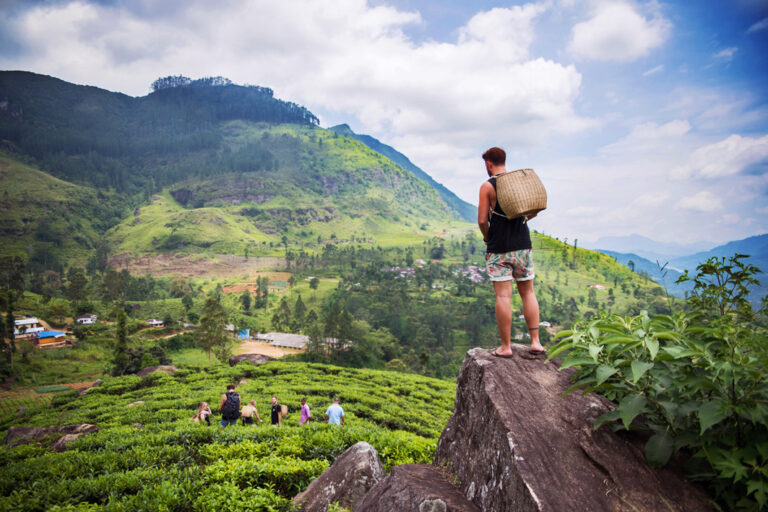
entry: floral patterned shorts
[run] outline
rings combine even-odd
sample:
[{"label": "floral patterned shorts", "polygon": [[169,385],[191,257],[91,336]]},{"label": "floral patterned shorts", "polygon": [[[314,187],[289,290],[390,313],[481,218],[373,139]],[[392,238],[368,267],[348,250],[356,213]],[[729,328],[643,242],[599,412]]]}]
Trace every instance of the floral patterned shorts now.
[{"label": "floral patterned shorts", "polygon": [[525,281],[534,279],[534,267],[531,248],[503,253],[486,253],[486,267],[490,280],[497,282],[513,280],[518,281]]}]

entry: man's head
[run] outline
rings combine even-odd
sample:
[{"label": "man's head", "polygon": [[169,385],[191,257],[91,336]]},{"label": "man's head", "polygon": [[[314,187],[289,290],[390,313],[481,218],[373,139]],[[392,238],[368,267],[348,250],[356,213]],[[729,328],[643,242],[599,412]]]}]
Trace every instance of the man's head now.
[{"label": "man's head", "polygon": [[228,393],[230,391],[234,391],[235,387],[233,384],[229,384],[228,386],[227,384],[227,389]]},{"label": "man's head", "polygon": [[333,403],[338,404],[340,400],[339,401],[339,397],[334,397],[333,402]]},{"label": "man's head", "polygon": [[277,400],[276,396],[273,395],[271,398],[273,405],[276,405],[277,404]]},{"label": "man's head", "polygon": [[306,403],[306,398],[304,397],[302,397],[300,401],[302,405],[305,405]]},{"label": "man's head", "polygon": [[492,169],[495,167],[505,166],[506,154],[504,150],[500,148],[496,147],[492,147],[485,152],[482,156],[485,162],[487,172],[489,176],[492,175]]}]

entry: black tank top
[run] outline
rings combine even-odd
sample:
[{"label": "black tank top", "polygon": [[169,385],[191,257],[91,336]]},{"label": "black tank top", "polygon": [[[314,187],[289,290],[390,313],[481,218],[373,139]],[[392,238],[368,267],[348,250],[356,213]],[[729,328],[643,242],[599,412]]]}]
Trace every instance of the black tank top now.
[{"label": "black tank top", "polygon": [[[497,201],[490,218],[490,223],[486,253],[502,253],[519,250],[532,248],[531,240],[529,230],[524,217],[520,217],[513,219],[508,219],[499,205]],[[494,176],[488,180],[496,191],[496,177]]]}]

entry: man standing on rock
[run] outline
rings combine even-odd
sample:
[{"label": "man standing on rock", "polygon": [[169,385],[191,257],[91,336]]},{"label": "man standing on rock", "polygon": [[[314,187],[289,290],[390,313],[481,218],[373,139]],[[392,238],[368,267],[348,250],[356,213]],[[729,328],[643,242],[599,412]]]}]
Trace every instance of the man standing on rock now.
[{"label": "man standing on rock", "polygon": [[480,188],[478,211],[478,224],[487,247],[486,254],[486,267],[496,295],[496,304],[495,309],[498,329],[501,339],[501,346],[493,351],[492,355],[505,358],[512,357],[511,340],[512,311],[511,307],[512,281],[516,282],[518,292],[522,300],[524,317],[530,334],[531,342],[529,353],[534,356],[546,353],[539,340],[539,307],[533,288],[534,271],[531,239],[526,220],[535,217],[508,219],[496,200],[496,177],[501,174],[507,172],[505,166],[506,154],[501,148],[493,147],[482,154],[489,179]]}]

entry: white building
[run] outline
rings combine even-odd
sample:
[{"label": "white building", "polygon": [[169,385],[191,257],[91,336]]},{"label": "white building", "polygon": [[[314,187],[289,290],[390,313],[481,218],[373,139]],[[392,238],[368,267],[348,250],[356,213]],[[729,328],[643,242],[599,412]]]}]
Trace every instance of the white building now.
[{"label": "white building", "polygon": [[91,314],[85,314],[80,316],[76,318],[76,323],[80,325],[92,325],[96,323],[97,319],[97,315]]},{"label": "white building", "polygon": [[35,317],[24,317],[26,318],[14,319],[14,336],[19,338],[29,337],[37,333],[44,331],[45,327],[40,324],[39,320]]},{"label": "white building", "polygon": [[276,346],[281,347],[297,349],[301,349],[305,348],[309,341],[309,337],[305,335],[286,333],[271,332],[269,333],[258,333],[255,339],[268,342]]},{"label": "white building", "polygon": [[150,319],[146,322],[149,326],[150,327],[163,327],[164,323],[163,320],[157,319]]}]

